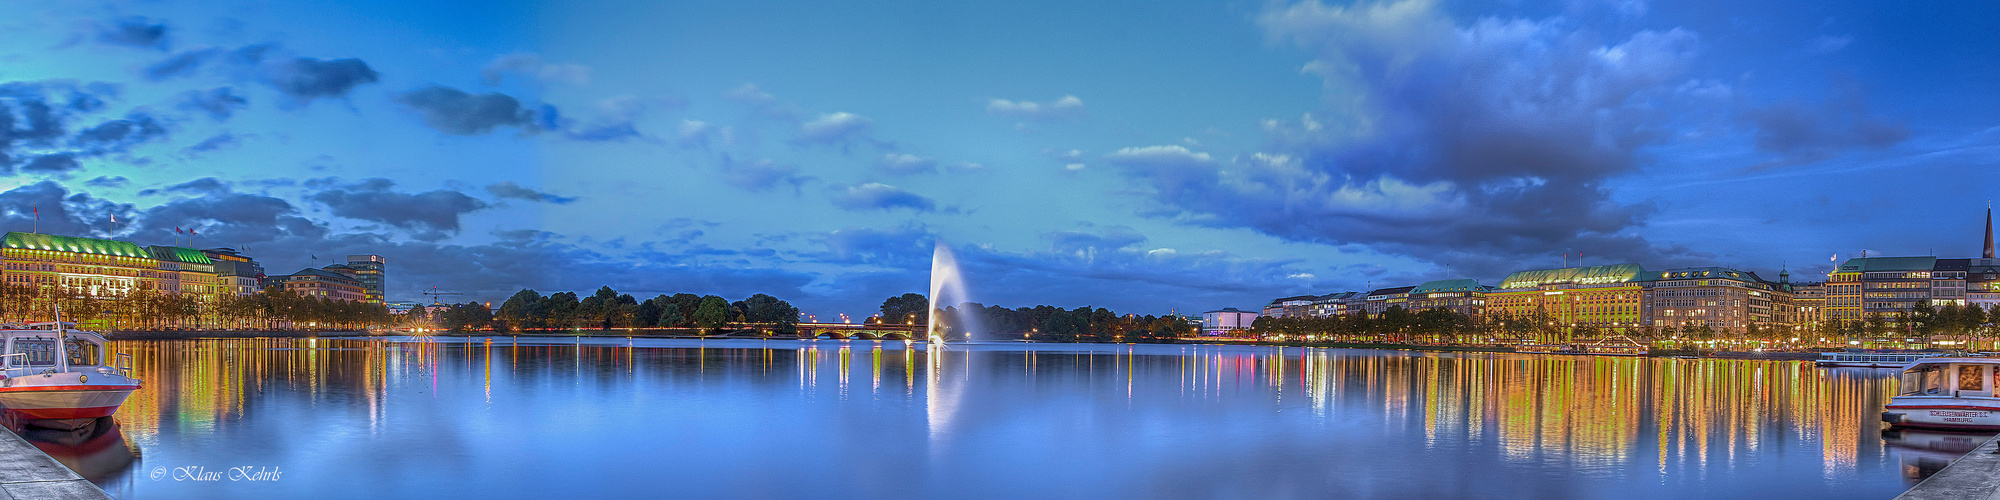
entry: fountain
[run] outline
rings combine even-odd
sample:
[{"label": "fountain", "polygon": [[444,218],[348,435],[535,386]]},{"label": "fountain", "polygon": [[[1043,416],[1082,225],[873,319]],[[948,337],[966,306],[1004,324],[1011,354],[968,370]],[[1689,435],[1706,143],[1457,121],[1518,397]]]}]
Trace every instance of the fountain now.
[{"label": "fountain", "polygon": [[[935,244],[928,296],[927,338],[930,342],[939,343],[944,342],[944,331],[938,320],[942,310],[941,293],[949,291],[951,299],[961,304],[968,301],[963,278],[955,257],[949,246],[940,240]],[[962,331],[971,332],[971,324],[960,325]],[[970,322],[973,315],[961,315],[962,320]]]}]

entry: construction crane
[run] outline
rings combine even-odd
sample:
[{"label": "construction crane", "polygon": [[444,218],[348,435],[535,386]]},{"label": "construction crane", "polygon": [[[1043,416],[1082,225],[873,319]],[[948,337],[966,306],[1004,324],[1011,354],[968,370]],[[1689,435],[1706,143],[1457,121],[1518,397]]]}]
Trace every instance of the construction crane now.
[{"label": "construction crane", "polygon": [[457,295],[464,295],[462,292],[443,291],[438,287],[434,286],[430,290],[422,292],[422,294],[430,297],[433,301],[432,306],[440,306],[444,305],[437,299],[442,296]]}]

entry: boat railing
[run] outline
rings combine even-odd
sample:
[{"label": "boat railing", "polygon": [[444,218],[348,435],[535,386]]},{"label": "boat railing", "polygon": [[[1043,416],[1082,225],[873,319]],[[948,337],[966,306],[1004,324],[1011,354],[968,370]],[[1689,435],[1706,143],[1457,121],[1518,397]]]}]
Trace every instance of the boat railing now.
[{"label": "boat railing", "polygon": [[54,371],[54,365],[36,365],[28,364],[16,365],[13,360],[6,358],[20,357],[25,358],[29,353],[12,353],[10,354],[0,355],[0,366],[4,366],[4,370],[0,370],[0,374],[7,378],[13,378]]},{"label": "boat railing", "polygon": [[114,363],[112,367],[122,377],[127,378],[131,378],[133,370],[135,366],[131,353],[117,353]]}]

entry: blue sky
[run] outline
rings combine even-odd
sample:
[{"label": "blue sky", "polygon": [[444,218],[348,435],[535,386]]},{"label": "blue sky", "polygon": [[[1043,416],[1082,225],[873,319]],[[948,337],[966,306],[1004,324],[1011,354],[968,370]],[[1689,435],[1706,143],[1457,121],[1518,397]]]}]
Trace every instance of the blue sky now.
[{"label": "blue sky", "polygon": [[495,301],[520,288],[588,291],[603,283],[631,293],[775,294],[816,315],[867,314],[887,296],[925,289],[933,241],[949,242],[964,263],[973,301],[1004,305],[1094,305],[1143,314],[1257,306],[1274,297],[1468,277],[1492,284],[1511,270],[1556,266],[1579,251],[1589,263],[1638,262],[1652,268],[1713,264],[1810,277],[1837,254],[1973,256],[1999,153],[2000,8],[1988,3],[1666,2],[1011,2],[971,5],[931,2],[140,2],[95,4],[23,1],[0,5],[1,208],[9,230],[26,230],[39,206],[43,231],[174,244],[173,227],[199,228],[193,245],[243,247],[277,273],[348,253],[381,253],[390,260],[392,300],[435,285]]}]

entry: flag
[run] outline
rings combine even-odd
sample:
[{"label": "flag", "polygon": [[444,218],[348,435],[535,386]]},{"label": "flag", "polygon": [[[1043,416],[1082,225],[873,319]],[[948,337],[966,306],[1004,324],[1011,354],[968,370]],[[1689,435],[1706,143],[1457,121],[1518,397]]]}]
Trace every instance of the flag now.
[{"label": "flag", "polygon": [[111,214],[110,217],[111,222],[115,224],[117,222],[115,214]]},{"label": "flag", "polygon": [[32,207],[32,209],[34,216],[37,221],[39,220],[39,212],[38,205]]},{"label": "flag", "polygon": [[175,231],[178,234],[182,234],[183,232],[181,228],[176,226]]},{"label": "flag", "polygon": [[309,254],[310,258],[314,260],[318,259],[317,258],[316,255]]},{"label": "flag", "polygon": [[192,228],[188,229],[188,234],[192,235],[196,235],[196,230]]}]

